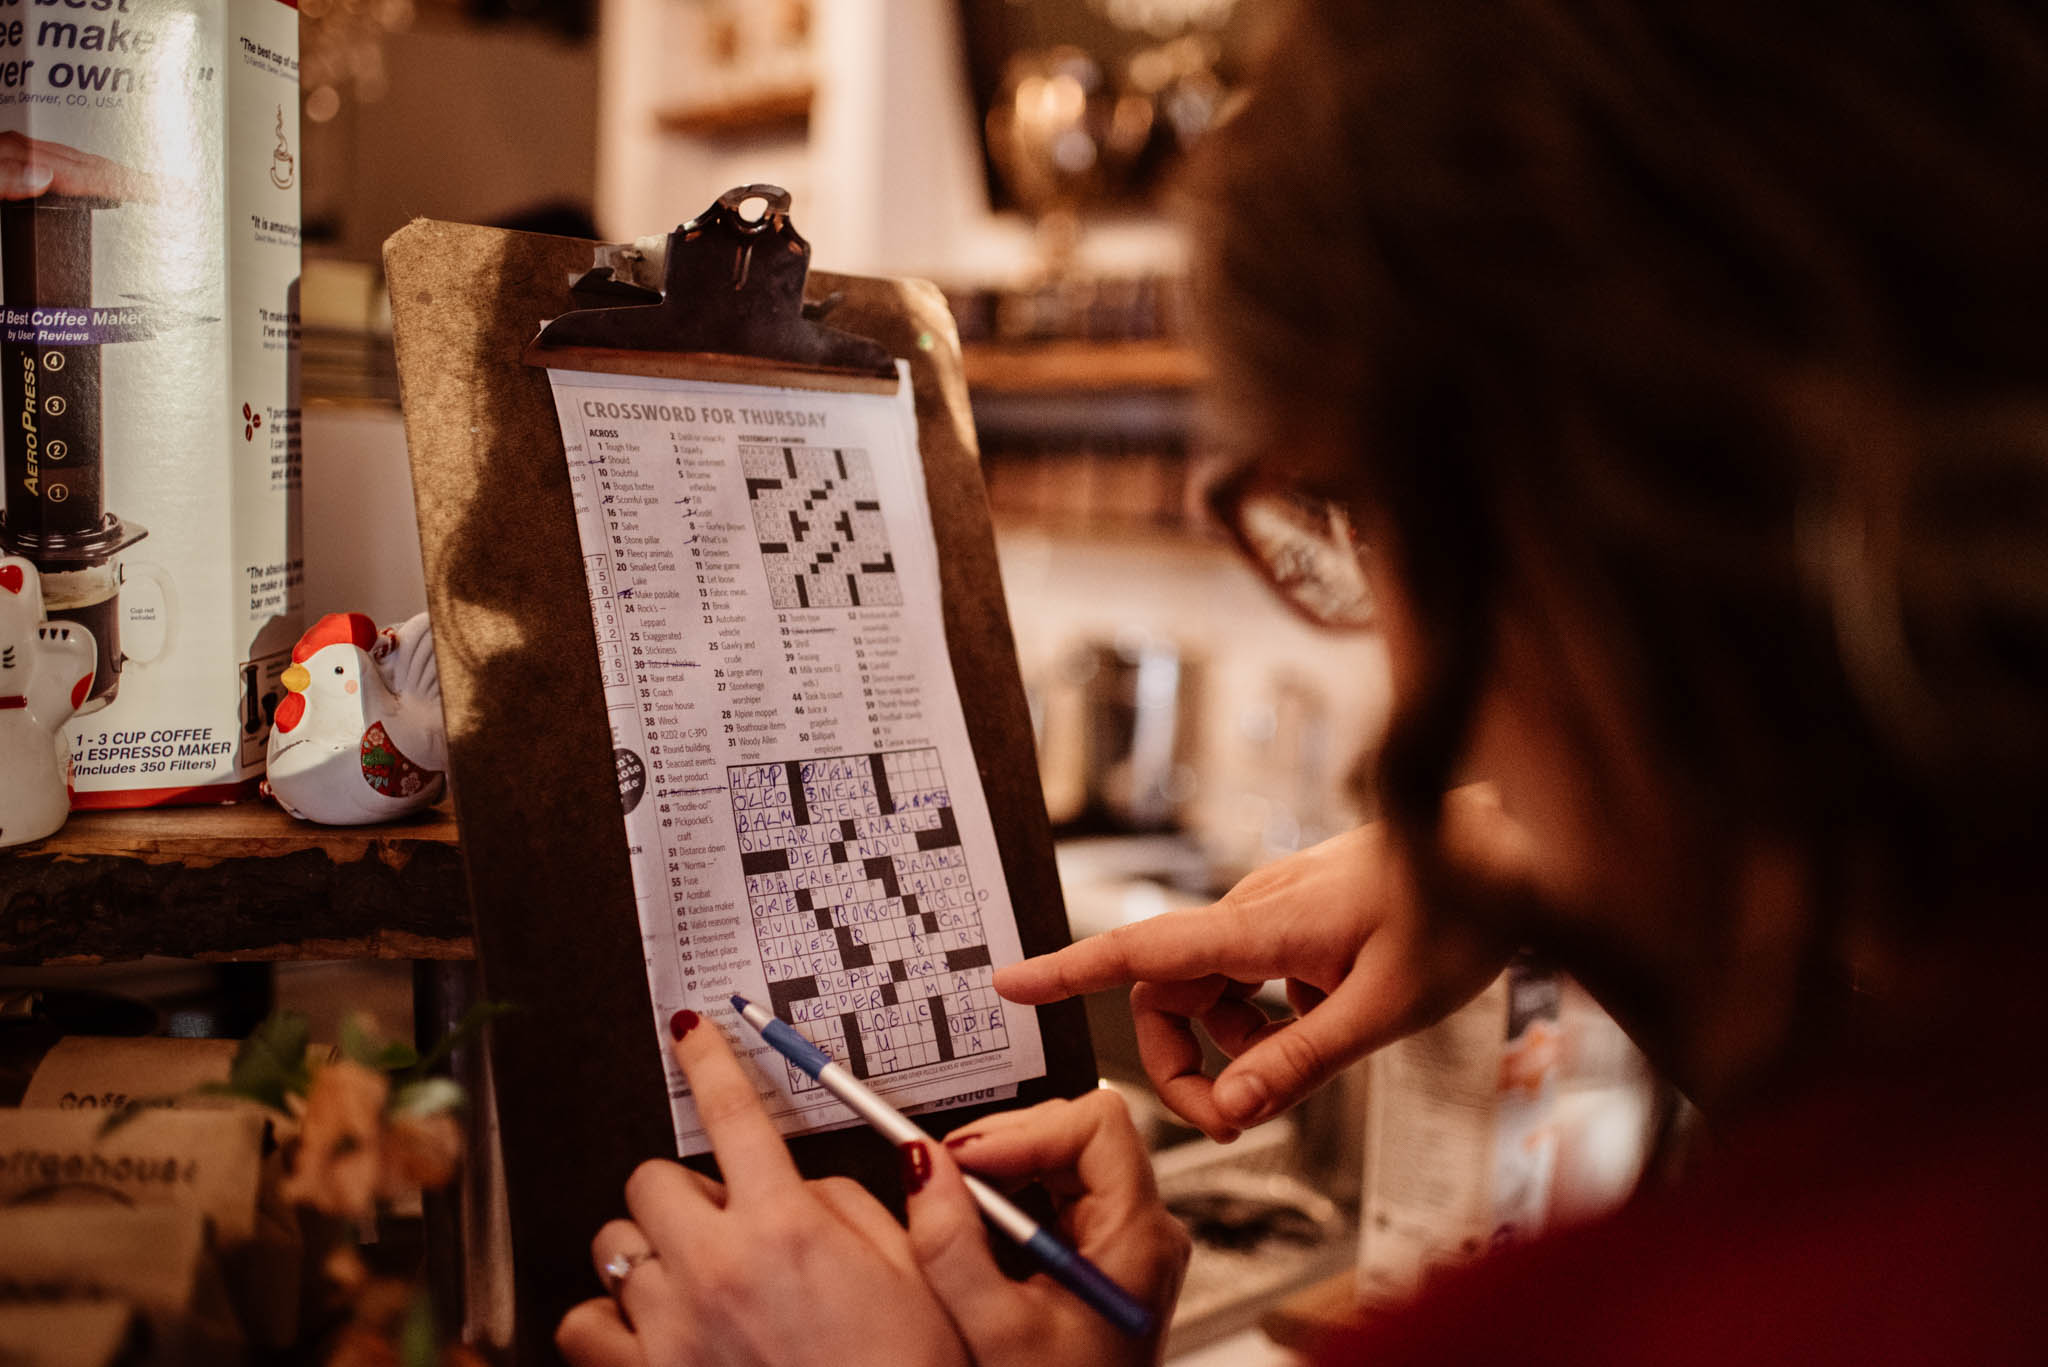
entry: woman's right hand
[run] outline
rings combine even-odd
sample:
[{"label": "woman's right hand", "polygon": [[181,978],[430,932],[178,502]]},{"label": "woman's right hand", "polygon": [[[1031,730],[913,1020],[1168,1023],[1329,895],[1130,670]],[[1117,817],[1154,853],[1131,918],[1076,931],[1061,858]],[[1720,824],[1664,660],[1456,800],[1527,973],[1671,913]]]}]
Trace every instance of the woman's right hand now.
[{"label": "woman's right hand", "polygon": [[[919,1268],[979,1367],[1042,1367],[1046,1364],[1156,1364],[1191,1249],[1188,1233],[1159,1201],[1148,1156],[1120,1097],[1107,1089],[984,1118],[949,1135],[944,1144],[904,1145],[909,1240]],[[1143,1340],[1126,1335],[1044,1273],[1014,1283],[995,1264],[984,1222],[960,1175],[963,1168],[1001,1189],[1038,1181],[1054,1199],[1064,1240],[1155,1313],[1158,1328]]]},{"label": "woman's right hand", "polygon": [[[1212,906],[1159,915],[997,971],[994,986],[1011,1001],[1036,1004],[1129,984],[1141,1059],[1163,1104],[1211,1137],[1223,1141],[1293,1105],[1363,1054],[1438,1019],[1475,995],[1504,967],[1517,941],[1489,916],[1485,926],[1423,906],[1406,855],[1383,826],[1371,824],[1254,871]],[[1502,811],[1490,788],[1475,784],[1447,795],[1442,826],[1445,858],[1459,870],[1461,883],[1506,906],[1532,897],[1527,834]],[[1271,979],[1283,979],[1297,1017],[1273,1022],[1248,998]],[[1213,1080],[1203,1074],[1197,1022],[1232,1062]]]}]

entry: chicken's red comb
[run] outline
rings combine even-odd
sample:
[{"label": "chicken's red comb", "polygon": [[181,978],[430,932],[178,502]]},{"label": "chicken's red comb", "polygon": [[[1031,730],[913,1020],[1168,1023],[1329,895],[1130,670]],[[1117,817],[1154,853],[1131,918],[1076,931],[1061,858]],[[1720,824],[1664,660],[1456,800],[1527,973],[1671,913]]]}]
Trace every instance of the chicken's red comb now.
[{"label": "chicken's red comb", "polygon": [[302,636],[292,652],[293,663],[303,663],[319,650],[329,645],[348,643],[367,651],[376,640],[377,630],[370,618],[360,613],[338,613],[324,616]]}]

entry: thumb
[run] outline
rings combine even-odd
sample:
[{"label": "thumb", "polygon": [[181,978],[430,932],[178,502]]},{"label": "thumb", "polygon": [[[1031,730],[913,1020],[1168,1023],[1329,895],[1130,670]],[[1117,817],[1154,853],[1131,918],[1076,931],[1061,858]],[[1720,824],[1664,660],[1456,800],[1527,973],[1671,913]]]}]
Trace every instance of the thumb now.
[{"label": "thumb", "polygon": [[1271,1026],[1218,1075],[1212,1091],[1212,1103],[1223,1119],[1237,1129],[1246,1129],[1291,1107],[1392,1033],[1393,1022],[1366,975],[1354,973],[1332,994],[1296,1020]]},{"label": "thumb", "polygon": [[54,179],[54,168],[43,162],[30,160],[8,164],[0,170],[0,198],[24,198],[39,195],[48,189]]},{"label": "thumb", "polygon": [[995,1265],[979,1210],[951,1156],[936,1142],[916,1140],[899,1145],[906,1193],[908,1238],[922,1274],[979,1360],[998,1356],[994,1346],[1022,1342],[1030,1321],[1026,1295]]}]

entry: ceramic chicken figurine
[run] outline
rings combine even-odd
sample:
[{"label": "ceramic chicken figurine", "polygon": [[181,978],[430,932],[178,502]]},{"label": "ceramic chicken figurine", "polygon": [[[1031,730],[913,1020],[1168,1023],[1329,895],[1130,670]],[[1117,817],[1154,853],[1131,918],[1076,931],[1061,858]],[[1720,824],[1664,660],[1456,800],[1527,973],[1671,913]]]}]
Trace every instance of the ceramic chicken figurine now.
[{"label": "ceramic chicken figurine", "polygon": [[91,692],[95,671],[95,647],[91,632],[70,622],[44,623],[39,576],[32,562],[16,557],[0,557],[0,846],[17,845],[50,836],[62,826],[70,810],[70,756],[61,728]]},{"label": "ceramic chicken figurine", "polygon": [[295,817],[328,825],[361,825],[394,819],[433,804],[444,794],[447,748],[432,635],[425,613],[380,632],[363,613],[323,616],[298,642],[282,681],[288,692],[277,711],[269,740],[265,791]]}]

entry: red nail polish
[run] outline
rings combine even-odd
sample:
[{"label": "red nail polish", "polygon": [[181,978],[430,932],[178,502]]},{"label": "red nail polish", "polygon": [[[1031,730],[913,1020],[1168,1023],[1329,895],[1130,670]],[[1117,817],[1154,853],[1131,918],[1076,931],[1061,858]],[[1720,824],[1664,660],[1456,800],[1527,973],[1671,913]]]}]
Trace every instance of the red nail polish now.
[{"label": "red nail polish", "polygon": [[669,1030],[674,1040],[681,1041],[699,1022],[700,1018],[696,1012],[687,1008],[677,1011],[669,1020]]},{"label": "red nail polish", "polygon": [[930,1155],[926,1146],[922,1141],[909,1141],[899,1146],[903,1172],[903,1179],[906,1195],[915,1195],[922,1189],[931,1176],[932,1168]]}]

